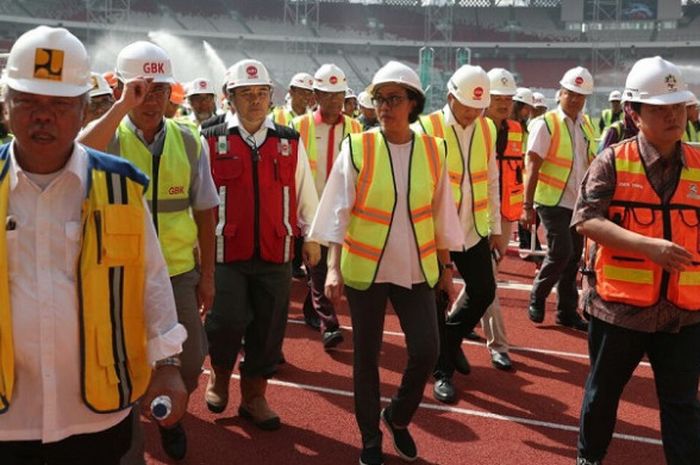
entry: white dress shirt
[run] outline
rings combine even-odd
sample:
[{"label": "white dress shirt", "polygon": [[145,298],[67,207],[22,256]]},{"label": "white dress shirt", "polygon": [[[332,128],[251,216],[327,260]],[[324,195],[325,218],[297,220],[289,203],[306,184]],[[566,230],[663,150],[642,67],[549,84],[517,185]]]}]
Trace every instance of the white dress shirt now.
[{"label": "white dress shirt", "polygon": [[[75,144],[72,155],[63,169],[54,176],[38,176],[39,183],[49,181],[43,190],[20,168],[15,159],[13,142],[10,152],[10,166],[8,174],[10,183],[9,215],[15,219],[16,229],[7,231],[10,290],[15,357],[15,386],[9,410],[0,416],[0,441],[23,440],[58,441],[72,435],[102,431],[116,425],[129,414],[129,409],[109,414],[96,414],[84,404],[81,394],[81,361],[77,283],[76,273],[81,239],[81,206],[86,196],[88,168],[88,156],[82,145]],[[147,331],[147,354],[151,362],[179,353],[186,334],[184,327],[178,324],[171,284],[165,262],[151,221],[145,221],[145,285],[144,306]]]},{"label": "white dress shirt", "polygon": [[[453,128],[457,137],[464,160],[465,172],[462,183],[462,203],[459,209],[459,219],[465,234],[464,243],[464,251],[474,246],[482,239],[476,229],[471,199],[472,195],[472,188],[470,178],[466,172],[469,166],[471,153],[470,149],[475,126],[475,122],[464,128],[458,123],[448,104],[443,109],[445,117],[445,122],[448,129]],[[489,235],[501,235],[500,194],[499,175],[495,145],[497,141],[494,139],[490,148],[491,152],[488,161],[487,169],[488,173],[488,211]]]},{"label": "white dress shirt", "polygon": [[[425,281],[420,264],[417,247],[409,213],[408,198],[408,180],[409,176],[411,143],[399,145],[388,143],[396,189],[396,203],[387,241],[378,269],[375,283],[391,283],[410,289],[413,284],[420,283]],[[311,238],[320,242],[343,244],[350,220],[350,214],[355,203],[357,178],[358,174],[352,162],[349,147],[349,141],[345,140],[323,193],[311,231]],[[463,236],[450,188],[445,162],[432,203],[436,245],[438,249],[462,249]]]},{"label": "white dress shirt", "polygon": [[[297,218],[298,226],[301,230],[303,236],[307,236],[315,214],[318,203],[318,196],[314,186],[314,182],[305,148],[300,138],[298,146],[296,171],[295,172],[295,180],[297,200]],[[251,146],[260,147],[266,139],[268,129],[275,129],[271,114],[267,116],[260,128],[256,133],[252,135],[241,125],[237,113],[228,122],[227,126],[229,129],[237,127],[243,140]]]},{"label": "white dress shirt", "polygon": [[[339,123],[332,125],[326,123],[320,120],[320,115],[315,114],[311,116],[316,120],[315,138],[316,148],[316,174],[314,179],[317,192],[320,198],[326,185],[328,172],[328,150],[332,150],[333,156],[332,160],[335,161],[340,151],[344,130],[344,118],[339,118]],[[333,146],[329,148],[331,130],[333,130]]]},{"label": "white dress shirt", "polygon": [[[559,116],[563,118],[568,130],[561,128],[561,137],[567,137],[572,134],[571,140],[574,153],[572,169],[561,199],[558,206],[574,210],[579,188],[589,165],[588,156],[588,145],[582,127],[584,123],[583,114],[579,112],[575,121],[565,114],[560,105],[556,110]],[[547,157],[551,141],[551,136],[543,118],[537,118],[530,123],[527,147],[527,152],[533,152],[545,161]]]}]

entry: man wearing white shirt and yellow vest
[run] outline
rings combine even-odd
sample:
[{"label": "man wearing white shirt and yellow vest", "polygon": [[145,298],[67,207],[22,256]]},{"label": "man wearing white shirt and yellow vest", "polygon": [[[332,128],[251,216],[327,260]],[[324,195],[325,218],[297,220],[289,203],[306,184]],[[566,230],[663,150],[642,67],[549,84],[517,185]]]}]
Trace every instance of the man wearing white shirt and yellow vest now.
[{"label": "man wearing white shirt and yellow vest", "polygon": [[160,424],[169,427],[178,422],[186,410],[187,394],[179,372],[177,355],[187,334],[178,322],[167,270],[143,196],[149,179],[128,161],[87,148],[75,142],[86,108],[90,86],[89,58],[81,42],[65,29],[41,26],[24,34],[13,45],[6,67],[7,101],[15,142],[0,149],[0,213],[6,226],[0,236],[0,453],[2,464],[117,464],[131,443],[131,408],[140,398],[147,407],[155,396],[168,395],[172,401],[172,414]]},{"label": "man wearing white shirt and yellow vest", "polygon": [[587,324],[578,313],[578,293],[576,279],[583,246],[583,239],[570,225],[578,188],[589,165],[595,155],[595,142],[594,129],[582,112],[588,95],[593,92],[593,77],[583,66],[569,69],[560,81],[559,106],[531,123],[527,149],[525,196],[521,223],[528,228],[535,223],[535,214],[539,215],[547,233],[548,253],[534,281],[528,311],[531,322],[542,323],[545,313],[545,302],[553,287],[557,284],[557,324],[583,331],[587,330]]},{"label": "man wearing white shirt and yellow vest", "polygon": [[[87,127],[81,138],[87,145],[121,155],[132,162],[151,178],[151,183],[146,192],[151,214],[167,264],[175,296],[179,320],[189,332],[183,348],[182,361],[183,378],[190,393],[196,389],[206,353],[206,341],[199,313],[211,308],[214,291],[214,207],[219,204],[208,161],[208,154],[196,128],[190,123],[182,123],[163,117],[172,79],[170,60],[164,50],[151,42],[139,41],[126,46],[117,57],[117,76],[119,80],[120,99],[105,116]],[[175,428],[160,430],[164,449],[174,459],[185,457],[187,436],[179,423]]]},{"label": "man wearing white shirt and yellow vest", "polygon": [[313,76],[305,72],[301,72],[294,75],[290,81],[288,91],[289,99],[287,104],[283,106],[278,106],[273,109],[273,121],[277,124],[285,126],[291,126],[293,119],[308,112],[309,103],[314,91],[313,84]]},{"label": "man wearing white shirt and yellow vest", "polygon": [[[465,290],[469,297],[447,317],[441,340],[441,354],[434,373],[436,380],[433,391],[435,399],[449,404],[456,400],[452,379],[463,336],[469,333],[479,321],[495,298],[496,284],[492,269],[492,248],[501,231],[498,169],[495,154],[496,131],[492,121],[482,116],[483,110],[489,107],[490,99],[490,79],[482,67],[463,65],[449,80],[447,86],[447,103],[443,109],[420,118],[420,125],[425,133],[444,138],[447,144],[447,166],[454,201],[457,207],[465,239],[463,247],[451,250],[451,257],[465,282]],[[441,320],[445,315],[437,315]]]},{"label": "man wearing white shirt and yellow vest", "polygon": [[[348,90],[347,80],[343,71],[334,64],[324,64],[315,72],[313,85],[319,106],[318,110],[295,119],[292,124],[299,133],[307,153],[317,192],[320,197],[339,151],[341,142],[348,134],[361,132],[361,127],[358,122],[342,113],[346,91]],[[333,304],[324,294],[324,287],[327,271],[327,247],[322,247],[322,255],[319,264],[313,269],[309,270],[309,290],[304,305],[305,320],[313,325],[318,320],[325,350],[332,349],[342,342],[343,338]]]}]

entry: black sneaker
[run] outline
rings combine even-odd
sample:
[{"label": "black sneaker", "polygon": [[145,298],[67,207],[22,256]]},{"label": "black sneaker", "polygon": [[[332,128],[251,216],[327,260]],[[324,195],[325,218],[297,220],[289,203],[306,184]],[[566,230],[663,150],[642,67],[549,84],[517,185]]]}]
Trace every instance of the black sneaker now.
[{"label": "black sneaker", "polygon": [[592,461],[581,457],[577,457],[576,465],[602,465],[602,461]]},{"label": "black sneaker", "polygon": [[397,428],[392,424],[391,415],[391,406],[390,406],[382,410],[381,415],[382,420],[392,436],[394,447],[397,453],[403,460],[411,462],[417,460],[417,449],[414,441],[407,428]]},{"label": "black sneaker", "polygon": [[166,429],[166,428],[159,426],[162,447],[168,456],[174,460],[178,461],[183,459],[185,457],[187,449],[187,439],[185,431],[181,424],[177,423],[174,427]]},{"label": "black sneaker", "polygon": [[333,330],[328,330],[324,331],[322,338],[323,344],[325,350],[333,349],[341,343],[342,343],[344,339],[342,334],[339,328]]},{"label": "black sneaker", "polygon": [[566,327],[580,331],[587,332],[588,330],[588,323],[577,313],[572,313],[574,314],[563,316],[557,316],[556,321],[557,324]]},{"label": "black sneaker", "polygon": [[528,308],[528,316],[530,320],[536,323],[543,323],[545,314],[544,306],[537,306],[531,303]]},{"label": "black sneaker", "polygon": [[360,459],[360,465],[384,465],[382,451],[380,446],[374,446],[376,447],[363,448]]}]

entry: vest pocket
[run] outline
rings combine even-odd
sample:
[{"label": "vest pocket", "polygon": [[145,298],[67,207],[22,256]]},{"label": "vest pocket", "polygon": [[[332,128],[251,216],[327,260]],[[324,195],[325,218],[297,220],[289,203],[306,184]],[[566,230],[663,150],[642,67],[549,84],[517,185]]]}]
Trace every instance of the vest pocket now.
[{"label": "vest pocket", "polygon": [[104,231],[101,250],[103,264],[107,266],[119,266],[135,263],[142,253],[144,228],[143,209],[130,205],[107,205],[104,209]]},{"label": "vest pocket", "polygon": [[119,384],[119,380],[115,371],[115,362],[112,341],[112,333],[109,326],[104,325],[96,327],[95,331],[97,354],[97,360],[99,365],[103,372],[104,378],[108,384],[113,386]]},{"label": "vest pocket", "polygon": [[243,162],[241,158],[237,156],[231,157],[216,157],[212,165],[212,173],[214,178],[224,181],[235,179],[241,176],[243,169]]},{"label": "vest pocket", "polygon": [[280,179],[283,185],[288,186],[292,185],[294,181],[294,168],[293,160],[288,156],[282,156],[275,159],[279,161],[279,171]]}]

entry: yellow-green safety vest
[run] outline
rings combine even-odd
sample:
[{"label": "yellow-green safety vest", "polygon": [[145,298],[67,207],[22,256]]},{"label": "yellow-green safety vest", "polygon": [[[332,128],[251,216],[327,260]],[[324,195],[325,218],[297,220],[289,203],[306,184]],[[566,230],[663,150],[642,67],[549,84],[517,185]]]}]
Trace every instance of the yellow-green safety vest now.
[{"label": "yellow-green safety vest", "polygon": [[[201,145],[198,130],[188,125],[182,125],[171,119],[165,119],[166,135],[161,157],[155,157],[137,136],[126,121],[122,121],[108,149],[130,160],[152,180],[145,197],[150,205],[152,214],[157,214],[155,224],[162,250],[168,266],[169,275],[174,276],[190,271],[195,267],[194,249],[197,241],[197,226],[193,218],[190,207],[190,190],[193,178],[197,174]],[[158,169],[156,178],[153,170]],[[154,198],[154,188],[157,192]]]},{"label": "yellow-green safety vest", "polygon": [[446,126],[444,112],[440,110],[428,115],[419,117],[420,126],[426,134],[445,139],[447,146],[447,167],[453,195],[458,211],[461,212],[466,199],[463,198],[462,185],[465,176],[469,176],[472,194],[471,205],[475,227],[480,237],[488,237],[489,230],[488,162],[495,148],[496,132],[495,126],[491,120],[483,117],[476,118],[475,125],[469,153],[469,165],[465,173],[465,158],[454,129]]},{"label": "yellow-green safety vest", "polygon": [[[389,151],[383,134],[377,129],[363,133],[351,135],[349,140],[353,165],[358,172],[355,203],[351,212],[349,225],[344,241],[341,257],[341,273],[346,284],[354,289],[367,290],[374,281],[389,234],[396,204],[396,188]],[[414,133],[413,138],[409,172],[408,202],[413,232],[423,275],[430,288],[437,283],[439,276],[432,205],[434,195],[445,158],[444,142],[440,139],[423,134]]]},{"label": "yellow-green safety vest", "polygon": [[695,143],[700,142],[700,132],[695,126],[692,121],[688,121],[682,139],[683,142],[691,142]]},{"label": "yellow-green safety vest", "polygon": [[[306,151],[313,177],[316,179],[317,171],[317,161],[318,157],[315,133],[316,127],[313,113],[309,113],[297,117],[292,121],[292,125],[295,130],[299,132]],[[350,134],[361,133],[362,128],[359,122],[343,114],[343,135],[341,140],[337,141],[339,148],[342,140]]]},{"label": "yellow-green safety vest", "polygon": [[280,125],[285,126],[291,126],[292,121],[295,117],[292,111],[283,106],[278,106],[273,109],[273,122]]},{"label": "yellow-green safety vest", "polygon": [[[568,126],[557,110],[551,110],[542,116],[551,137],[548,152],[542,163],[540,170],[534,198],[535,203],[545,206],[555,206],[559,204],[572,170],[574,153],[572,138]],[[588,118],[584,117],[582,127],[587,146],[588,164],[592,161],[596,153],[596,146],[593,128]]]},{"label": "yellow-green safety vest", "polygon": [[[147,216],[144,210],[142,197],[148,181],[145,176],[125,161],[88,149],[89,163],[89,188],[82,207],[82,235],[81,250],[76,264],[78,281],[76,285],[79,300],[82,388],[83,400],[90,409],[100,414],[126,409],[144,395],[149,384],[152,369],[147,359],[147,334],[144,315],[145,251],[144,222]],[[7,239],[5,230],[0,234],[0,414],[8,409],[11,403],[15,379],[15,367],[9,280]],[[0,150],[0,216],[7,217],[9,201],[8,150],[7,146]]]}]

